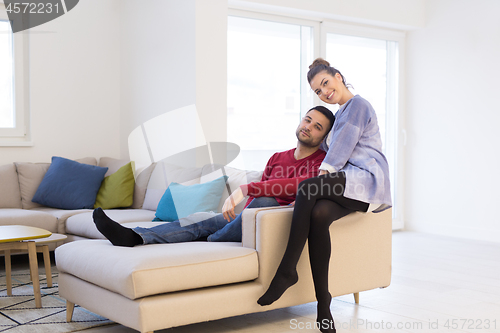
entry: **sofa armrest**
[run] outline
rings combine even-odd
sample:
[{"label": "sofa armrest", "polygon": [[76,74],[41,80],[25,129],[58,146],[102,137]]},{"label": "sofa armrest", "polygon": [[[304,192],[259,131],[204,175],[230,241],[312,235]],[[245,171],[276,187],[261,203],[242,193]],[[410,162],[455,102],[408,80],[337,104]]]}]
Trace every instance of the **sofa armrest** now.
[{"label": "sofa armrest", "polygon": [[273,207],[249,208],[243,210],[242,215],[242,246],[250,248],[257,249],[256,245],[257,241],[256,233],[257,219],[257,215],[261,213],[268,212],[279,211],[279,214],[284,214],[285,219],[291,219],[291,215],[293,212],[293,207],[281,206],[275,206]]}]

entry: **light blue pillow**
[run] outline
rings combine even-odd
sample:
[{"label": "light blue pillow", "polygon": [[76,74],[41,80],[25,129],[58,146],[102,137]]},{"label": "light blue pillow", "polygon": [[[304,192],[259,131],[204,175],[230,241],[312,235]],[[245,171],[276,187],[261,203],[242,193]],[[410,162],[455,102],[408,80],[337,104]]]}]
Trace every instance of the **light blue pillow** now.
[{"label": "light blue pillow", "polygon": [[159,220],[171,222],[190,215],[197,212],[204,212],[217,211],[218,206],[228,177],[224,176],[206,183],[187,186],[172,182],[167,189],[158,204],[155,221]]},{"label": "light blue pillow", "polygon": [[51,164],[31,201],[47,206],[63,209],[92,209],[96,200],[96,196],[99,190],[101,183],[108,168],[90,165],[81,163],[60,157],[54,156]]}]

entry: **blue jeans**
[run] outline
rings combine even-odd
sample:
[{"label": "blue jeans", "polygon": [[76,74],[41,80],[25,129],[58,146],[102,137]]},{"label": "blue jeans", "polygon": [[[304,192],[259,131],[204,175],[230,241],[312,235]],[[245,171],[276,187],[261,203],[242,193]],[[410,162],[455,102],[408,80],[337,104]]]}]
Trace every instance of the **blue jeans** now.
[{"label": "blue jeans", "polygon": [[[182,227],[178,221],[163,224],[150,228],[144,228],[138,227],[132,229],[141,236],[145,244],[174,243],[202,240],[206,239],[213,242],[241,242],[242,238],[242,218],[241,213],[233,219],[229,223],[224,219],[223,214],[219,214],[209,219]],[[258,208],[263,207],[280,206],[274,197],[260,197],[254,199],[246,208]]]}]

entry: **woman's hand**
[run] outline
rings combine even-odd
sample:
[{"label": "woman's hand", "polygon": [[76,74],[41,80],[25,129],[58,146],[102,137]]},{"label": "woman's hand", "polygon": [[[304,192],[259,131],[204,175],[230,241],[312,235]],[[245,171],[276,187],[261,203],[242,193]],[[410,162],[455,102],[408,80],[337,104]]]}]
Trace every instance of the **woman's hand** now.
[{"label": "woman's hand", "polygon": [[320,175],[322,175],[330,173],[326,170],[320,170],[319,176]]},{"label": "woman's hand", "polygon": [[243,201],[244,197],[243,193],[240,187],[238,187],[238,189],[233,192],[226,200],[222,208],[223,215],[225,220],[229,222],[236,217],[235,212],[234,214],[234,209],[236,205]]}]

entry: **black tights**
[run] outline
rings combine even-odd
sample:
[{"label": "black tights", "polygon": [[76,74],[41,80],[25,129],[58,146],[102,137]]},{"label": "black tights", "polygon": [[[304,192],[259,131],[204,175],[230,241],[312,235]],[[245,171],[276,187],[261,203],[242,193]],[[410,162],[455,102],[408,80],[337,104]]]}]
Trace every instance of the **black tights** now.
[{"label": "black tights", "polygon": [[298,281],[296,266],[307,239],[308,241],[309,256],[318,306],[318,314],[317,321],[321,332],[335,332],[333,321],[329,308],[331,299],[328,287],[328,276],[331,247],[329,228],[332,222],[341,218],[355,211],[367,211],[368,203],[346,198],[343,195],[346,181],[344,172],[332,173],[308,179],[300,183],[294,209],[289,239],[285,253],[268,290],[257,302],[261,305],[268,305],[279,299],[286,290]]}]

